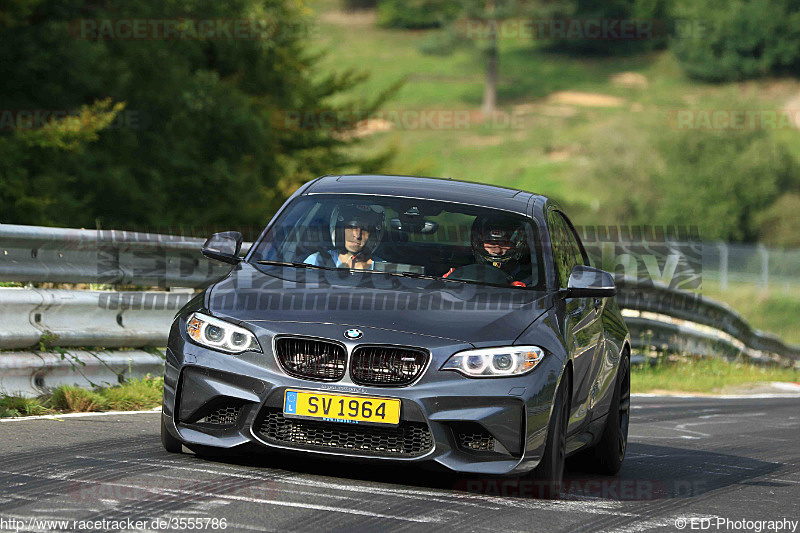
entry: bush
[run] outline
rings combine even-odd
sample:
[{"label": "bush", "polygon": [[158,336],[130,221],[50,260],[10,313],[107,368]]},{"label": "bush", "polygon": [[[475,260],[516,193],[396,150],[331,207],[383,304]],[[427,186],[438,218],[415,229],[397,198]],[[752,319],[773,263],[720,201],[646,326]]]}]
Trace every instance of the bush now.
[{"label": "bush", "polygon": [[687,74],[698,79],[717,82],[758,77],[774,74],[800,74],[800,4],[795,0],[680,0],[675,7],[674,15],[679,22],[676,34],[670,45]]},{"label": "bush", "polygon": [[378,24],[384,27],[414,29],[427,29],[441,27],[455,19],[461,10],[458,0],[380,0],[378,6]]}]

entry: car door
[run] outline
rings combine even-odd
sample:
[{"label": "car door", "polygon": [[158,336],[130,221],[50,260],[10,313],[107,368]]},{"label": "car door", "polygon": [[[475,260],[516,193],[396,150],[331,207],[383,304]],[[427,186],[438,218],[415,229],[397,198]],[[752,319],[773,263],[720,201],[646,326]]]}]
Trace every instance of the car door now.
[{"label": "car door", "polygon": [[[567,348],[573,356],[573,386],[572,407],[573,415],[570,421],[570,432],[588,423],[595,375],[597,371],[596,350],[603,324],[599,319],[602,301],[598,302],[597,298],[564,298],[564,316],[563,333]],[[578,264],[588,264],[587,257],[571,224],[561,211],[551,210],[548,214],[548,224],[550,228],[553,255],[560,289],[566,289],[571,271]]]}]

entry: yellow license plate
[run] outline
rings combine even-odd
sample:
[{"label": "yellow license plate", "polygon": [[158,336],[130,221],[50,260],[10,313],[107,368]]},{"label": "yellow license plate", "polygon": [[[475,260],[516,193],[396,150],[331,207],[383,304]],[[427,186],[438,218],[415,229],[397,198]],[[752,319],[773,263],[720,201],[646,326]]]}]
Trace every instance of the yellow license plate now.
[{"label": "yellow license plate", "polygon": [[319,419],[334,422],[377,424],[386,424],[395,425],[399,424],[401,401],[396,399],[342,395],[294,390],[286,390],[284,397],[284,415],[288,417]]}]

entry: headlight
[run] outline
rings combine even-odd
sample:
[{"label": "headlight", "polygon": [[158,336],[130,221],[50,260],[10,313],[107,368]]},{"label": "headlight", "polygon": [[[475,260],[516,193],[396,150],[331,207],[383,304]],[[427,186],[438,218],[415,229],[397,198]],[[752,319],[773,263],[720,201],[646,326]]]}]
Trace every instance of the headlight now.
[{"label": "headlight", "polygon": [[200,345],[223,351],[235,353],[242,353],[246,351],[263,352],[255,336],[248,330],[222,320],[200,313],[194,313],[188,318],[186,329],[190,338]]},{"label": "headlight", "polygon": [[534,346],[512,346],[498,348],[471,350],[456,353],[442,366],[441,370],[453,370],[470,377],[494,377],[523,375],[534,369],[544,357],[544,352],[541,348]]}]

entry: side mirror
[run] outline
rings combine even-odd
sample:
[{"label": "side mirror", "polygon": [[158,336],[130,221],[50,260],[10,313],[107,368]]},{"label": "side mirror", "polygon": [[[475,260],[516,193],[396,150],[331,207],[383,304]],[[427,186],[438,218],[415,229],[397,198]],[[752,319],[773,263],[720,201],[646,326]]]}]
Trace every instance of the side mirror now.
[{"label": "side mirror", "polygon": [[240,232],[232,231],[227,232],[217,233],[213,235],[206,241],[201,250],[202,255],[208,258],[231,264],[238,264],[240,260],[238,256],[242,245],[243,237]]},{"label": "side mirror", "polygon": [[568,283],[567,296],[571,298],[590,297],[595,297],[597,298],[615,296],[616,292],[616,288],[613,276],[609,273],[599,269],[582,265],[576,265],[572,271]]}]

